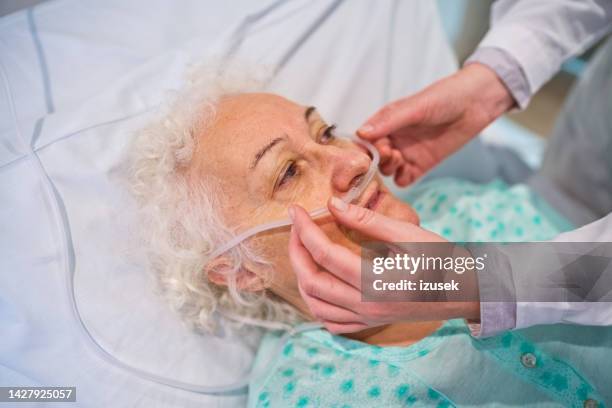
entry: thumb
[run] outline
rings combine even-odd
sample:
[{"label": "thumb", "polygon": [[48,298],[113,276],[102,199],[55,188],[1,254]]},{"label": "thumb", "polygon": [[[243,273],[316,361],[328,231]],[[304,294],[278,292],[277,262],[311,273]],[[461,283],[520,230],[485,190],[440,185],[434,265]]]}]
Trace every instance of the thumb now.
[{"label": "thumb", "polygon": [[372,238],[386,242],[418,242],[425,238],[426,231],[413,224],[393,219],[381,214],[360,206],[346,203],[337,197],[332,197],[327,205],[329,209],[336,221],[350,229],[358,231]]},{"label": "thumb", "polygon": [[409,97],[391,103],[385,106],[368,119],[365,124],[357,130],[357,134],[364,139],[372,141],[379,139],[395,132],[404,127],[416,125],[422,123],[423,114],[423,110],[417,99]]}]

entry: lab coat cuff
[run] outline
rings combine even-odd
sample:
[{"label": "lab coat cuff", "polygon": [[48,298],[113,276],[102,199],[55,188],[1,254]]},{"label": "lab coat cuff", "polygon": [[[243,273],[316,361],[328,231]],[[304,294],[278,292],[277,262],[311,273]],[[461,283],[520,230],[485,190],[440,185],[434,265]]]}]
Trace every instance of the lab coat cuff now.
[{"label": "lab coat cuff", "polygon": [[565,322],[565,315],[574,310],[584,306],[585,304],[565,302],[518,302],[517,307],[517,328],[528,328],[536,325],[561,323]]},{"label": "lab coat cuff", "polygon": [[478,273],[478,282],[480,302],[480,323],[468,322],[468,326],[473,337],[489,337],[516,327],[516,316],[517,310],[511,271],[511,265],[504,253],[490,251],[486,248],[478,245],[467,245],[474,258],[483,256],[487,258],[485,269]]},{"label": "lab coat cuff", "polygon": [[494,71],[509,91],[520,109],[526,108],[532,95],[527,77],[518,61],[511,55],[507,52],[501,49],[492,47],[480,47],[465,61],[464,66],[474,63],[479,63],[488,67]]}]

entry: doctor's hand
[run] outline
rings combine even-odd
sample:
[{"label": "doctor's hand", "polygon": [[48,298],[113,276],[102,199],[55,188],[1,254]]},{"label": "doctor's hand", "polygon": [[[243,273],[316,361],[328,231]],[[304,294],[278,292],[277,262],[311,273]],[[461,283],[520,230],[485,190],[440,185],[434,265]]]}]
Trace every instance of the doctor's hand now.
[{"label": "doctor's hand", "polygon": [[[417,298],[409,301],[363,302],[361,290],[361,257],[343,246],[333,243],[311,219],[305,210],[298,206],[291,206],[288,212],[293,221],[289,246],[289,254],[292,267],[297,276],[300,293],[315,318],[321,321],[331,333],[348,333],[362,330],[366,328],[401,321],[421,321],[442,320],[461,317],[478,320],[480,314],[479,301],[463,302],[441,302],[421,301]],[[345,203],[338,199],[332,198],[328,204],[329,209],[336,221],[350,229],[355,230],[378,241],[389,242],[448,242],[434,233],[423,229],[413,224],[392,219],[363,207]],[[476,292],[471,299],[479,298]],[[472,286],[477,287],[477,283],[472,282]]]},{"label": "doctor's hand", "polygon": [[481,64],[472,63],[454,74],[433,84],[417,94],[395,101],[385,106],[372,116],[368,120],[357,132],[359,136],[373,143],[381,154],[380,169],[384,175],[394,175],[395,182],[400,186],[407,186],[464,145],[488,125],[514,105],[514,100],[506,87],[493,70]]}]

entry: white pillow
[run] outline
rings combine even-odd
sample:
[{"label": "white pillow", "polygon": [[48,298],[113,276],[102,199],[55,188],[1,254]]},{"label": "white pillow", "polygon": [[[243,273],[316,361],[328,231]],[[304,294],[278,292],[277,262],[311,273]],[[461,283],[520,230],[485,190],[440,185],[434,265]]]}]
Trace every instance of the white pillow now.
[{"label": "white pillow", "polygon": [[[132,132],[148,120],[164,97],[165,90],[179,87],[186,64],[213,50],[221,50],[245,36],[237,52],[280,68],[272,90],[304,103],[315,104],[325,117],[351,130],[386,101],[411,93],[456,69],[454,58],[440,28],[435,3],[425,0],[408,2],[356,0],[344,1],[240,2],[230,6],[217,2],[130,1],[91,3],[59,1],[0,19],[2,61],[16,107],[21,137],[3,118],[0,136],[0,221],[3,232],[0,236],[0,322],[3,328],[0,340],[0,385],[76,385],[79,404],[98,406],[204,406],[214,402],[220,406],[243,405],[243,396],[223,397],[201,396],[144,381],[100,360],[80,331],[68,299],[66,279],[71,268],[76,270],[77,299],[84,318],[97,340],[117,357],[134,366],[177,379],[211,385],[232,381],[248,370],[257,339],[217,338],[190,332],[153,292],[145,261],[128,238],[135,227],[130,198],[118,180]],[[483,155],[477,143],[464,152],[464,165]],[[8,95],[4,96],[0,106],[8,106]],[[487,173],[486,165],[479,166],[479,174]]]}]

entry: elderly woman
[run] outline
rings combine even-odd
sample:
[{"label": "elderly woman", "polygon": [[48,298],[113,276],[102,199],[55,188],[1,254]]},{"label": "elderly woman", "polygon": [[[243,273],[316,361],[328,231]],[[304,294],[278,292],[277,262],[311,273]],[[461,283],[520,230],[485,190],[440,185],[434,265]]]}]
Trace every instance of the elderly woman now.
[{"label": "elderly woman", "polygon": [[[229,71],[221,75],[201,68],[158,120],[140,132],[134,146],[133,190],[140,201],[152,260],[164,294],[189,322],[200,328],[214,329],[215,311],[258,321],[294,323],[312,319],[299,291],[288,257],[289,228],[281,228],[260,234],[214,260],[211,253],[234,234],[273,220],[286,218],[288,205],[296,203],[307,209],[321,208],[330,196],[340,196],[361,180],[371,162],[366,152],[335,135],[334,126],[326,122],[314,107],[299,105],[280,96],[261,92],[261,81],[246,79]],[[463,321],[394,324],[354,334],[351,339],[318,329],[293,336],[278,355],[275,351],[280,335],[272,331],[263,339],[254,368],[265,373],[250,386],[249,405],[265,407],[348,406],[413,406],[496,405],[596,406],[612,400],[612,360],[605,357],[612,342],[612,330],[597,327],[575,334],[571,327],[536,328],[483,340],[472,339]],[[453,179],[421,184],[411,192],[411,205],[394,197],[376,177],[357,200],[358,204],[396,219],[421,224],[453,241],[514,241],[547,239],[572,226],[524,186],[507,186],[499,181],[481,186]],[[336,225],[330,217],[317,221],[332,240],[358,253],[364,237]]]}]

